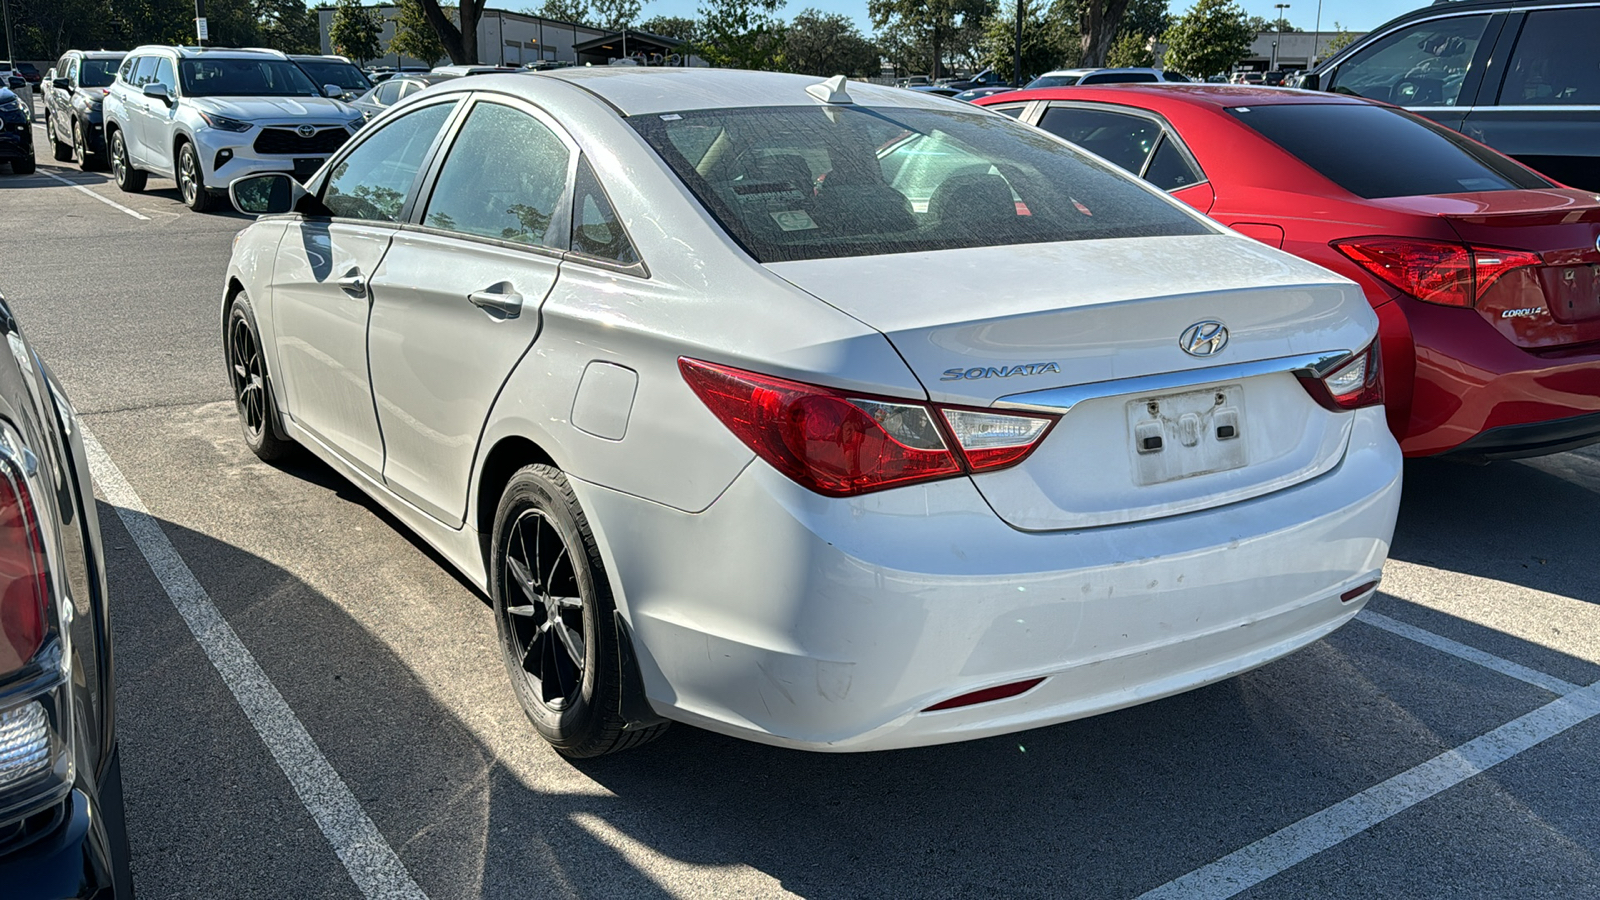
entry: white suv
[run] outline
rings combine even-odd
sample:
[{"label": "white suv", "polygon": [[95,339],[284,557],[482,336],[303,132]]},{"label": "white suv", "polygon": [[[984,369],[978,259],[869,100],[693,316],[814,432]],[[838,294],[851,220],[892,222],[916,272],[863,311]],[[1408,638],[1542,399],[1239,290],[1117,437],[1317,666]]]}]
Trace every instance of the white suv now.
[{"label": "white suv", "polygon": [[103,102],[109,156],[117,184],[123,191],[142,191],[149,174],[176,179],[186,205],[199,212],[211,207],[233,179],[269,172],[283,172],[305,181],[346,141],[363,120],[357,109],[324,95],[343,93],[336,85],[317,86],[299,66],[277,51],[145,46],[130,52]]}]

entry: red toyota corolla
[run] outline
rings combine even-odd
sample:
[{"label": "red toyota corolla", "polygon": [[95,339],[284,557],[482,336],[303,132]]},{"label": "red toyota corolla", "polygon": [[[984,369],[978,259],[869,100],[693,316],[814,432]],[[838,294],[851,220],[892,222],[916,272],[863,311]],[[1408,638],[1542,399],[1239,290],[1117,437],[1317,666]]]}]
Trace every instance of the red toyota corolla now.
[{"label": "red toyota corolla", "polygon": [[1514,458],[1557,452],[1600,441],[1600,195],[1564,187],[1479,143],[1402,110],[1349,96],[1244,86],[1122,84],[1012,92],[976,101],[1058,135],[1136,174],[1232,228],[1357,280],[1379,315],[1388,420],[1407,456],[1453,455],[1471,458]]}]

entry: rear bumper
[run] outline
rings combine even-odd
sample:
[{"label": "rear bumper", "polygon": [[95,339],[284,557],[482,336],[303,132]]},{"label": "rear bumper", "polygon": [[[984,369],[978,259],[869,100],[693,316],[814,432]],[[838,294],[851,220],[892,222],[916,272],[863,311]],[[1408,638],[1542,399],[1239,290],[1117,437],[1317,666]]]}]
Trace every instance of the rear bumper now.
[{"label": "rear bumper", "polygon": [[[663,716],[747,739],[803,749],[837,751],[879,750],[982,738],[1089,716],[1192,689],[1268,663],[1334,630],[1360,610],[1365,594],[1343,602],[1341,594],[1377,578],[1386,557],[1399,501],[1402,460],[1379,407],[1357,411],[1348,452],[1336,469],[1287,490],[1209,510],[1126,525],[1042,533],[1017,532],[999,520],[966,478],[841,500],[810,495],[757,461],[704,513],[688,514],[574,479],[605,558],[620,608],[629,619],[649,703]],[[935,712],[927,708],[968,692],[1035,678],[1045,681],[1018,697]]]},{"label": "rear bumper", "polygon": [[[131,898],[131,890],[117,891],[117,865],[111,839],[100,806],[83,789],[74,789],[60,811],[60,819],[50,831],[9,854],[0,849],[0,882],[7,900],[63,900],[67,898],[90,898],[104,900]],[[117,827],[121,825],[119,809],[116,815]]]},{"label": "rear bumper", "polygon": [[1489,460],[1527,458],[1572,450],[1600,442],[1600,413],[1562,419],[1494,428],[1479,434],[1440,456],[1466,460]]}]

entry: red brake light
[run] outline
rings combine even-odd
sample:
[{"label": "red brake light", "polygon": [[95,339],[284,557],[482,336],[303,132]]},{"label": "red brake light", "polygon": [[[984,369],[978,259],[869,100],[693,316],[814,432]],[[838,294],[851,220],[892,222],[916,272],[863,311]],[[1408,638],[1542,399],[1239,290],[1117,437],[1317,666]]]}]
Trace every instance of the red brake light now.
[{"label": "red brake light", "polygon": [[48,568],[38,521],[26,484],[14,465],[0,465],[0,674],[16,671],[33,656],[43,642],[45,631],[46,602],[49,594]]},{"label": "red brake light", "polygon": [[907,484],[1002,468],[1020,463],[1047,433],[1057,417],[964,409],[896,399],[854,396],[832,389],[685,358],[678,362],[685,381],[714,415],[764,461],[806,488],[828,496],[851,496]]},{"label": "red brake light", "polygon": [[1366,237],[1333,242],[1332,246],[1373,274],[1419,300],[1436,304],[1468,308],[1473,306],[1500,276],[1515,268],[1543,265],[1538,254],[1525,251],[1495,248],[1473,248],[1460,244],[1401,237]]},{"label": "red brake light", "polygon": [[1320,378],[1308,375],[1300,376],[1301,383],[1319,404],[1332,411],[1338,412],[1382,404],[1384,400],[1380,369],[1379,343],[1375,339],[1367,348],[1350,358],[1329,374]]}]

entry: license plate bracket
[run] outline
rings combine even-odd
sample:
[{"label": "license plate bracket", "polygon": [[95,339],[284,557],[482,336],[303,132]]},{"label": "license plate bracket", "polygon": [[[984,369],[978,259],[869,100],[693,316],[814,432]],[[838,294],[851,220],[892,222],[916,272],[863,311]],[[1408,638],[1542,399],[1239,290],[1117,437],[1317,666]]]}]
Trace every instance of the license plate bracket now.
[{"label": "license plate bracket", "polygon": [[1144,397],[1126,403],[1129,444],[1133,462],[1135,482],[1139,485],[1153,485],[1243,467],[1248,463],[1248,437],[1242,385],[1232,384],[1209,389]]}]

